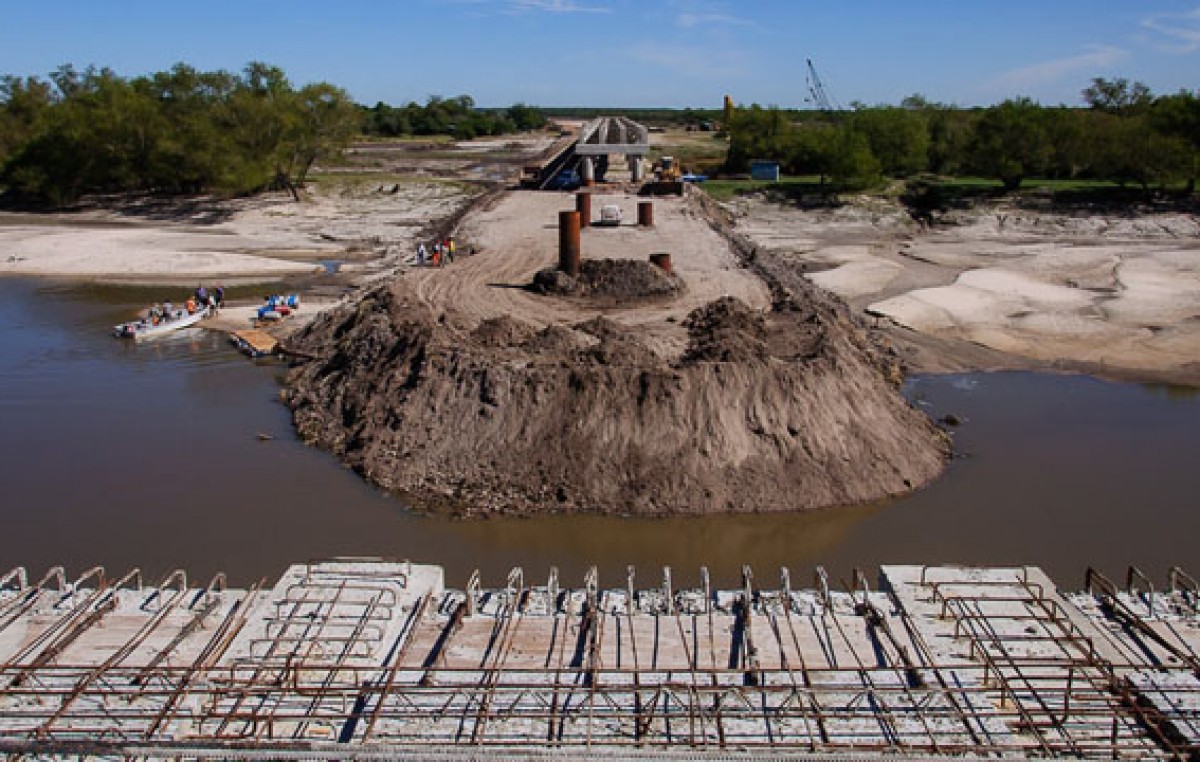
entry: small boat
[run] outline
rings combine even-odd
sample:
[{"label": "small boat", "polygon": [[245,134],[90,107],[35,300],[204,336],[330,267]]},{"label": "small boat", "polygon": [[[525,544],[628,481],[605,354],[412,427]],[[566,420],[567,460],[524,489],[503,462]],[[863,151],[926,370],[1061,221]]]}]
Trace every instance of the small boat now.
[{"label": "small boat", "polygon": [[191,312],[185,309],[172,309],[167,316],[155,320],[149,317],[120,324],[114,327],[113,332],[115,337],[132,339],[138,341],[164,335],[173,331],[195,325],[201,320],[208,316],[209,312],[207,306]]}]

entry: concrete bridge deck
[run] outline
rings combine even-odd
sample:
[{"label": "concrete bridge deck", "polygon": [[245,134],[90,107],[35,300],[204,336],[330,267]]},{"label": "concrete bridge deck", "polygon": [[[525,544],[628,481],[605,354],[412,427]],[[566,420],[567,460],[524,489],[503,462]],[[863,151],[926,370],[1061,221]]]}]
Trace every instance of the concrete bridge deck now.
[{"label": "concrete bridge deck", "polygon": [[0,577],[0,754],[50,756],[279,758],[456,757],[772,758],[925,756],[1195,758],[1200,749],[1200,602],[1195,581],[1177,569],[1163,591],[1135,569],[1123,587],[1089,573],[1085,592],[1064,594],[1037,568],[882,567],[876,590],[859,574],[844,591],[833,590],[819,569],[807,587],[793,583],[786,569],[768,584],[746,568],[740,590],[694,589],[674,589],[669,569],[649,588],[632,575],[620,587],[603,587],[593,573],[574,587],[513,571],[502,587],[447,590],[441,568],[393,561],[351,559],[292,566],[275,585],[226,590],[220,577],[196,586],[180,571],[152,586],[135,571],[115,579],[96,568],[72,579],[58,568],[37,579],[17,568]]}]

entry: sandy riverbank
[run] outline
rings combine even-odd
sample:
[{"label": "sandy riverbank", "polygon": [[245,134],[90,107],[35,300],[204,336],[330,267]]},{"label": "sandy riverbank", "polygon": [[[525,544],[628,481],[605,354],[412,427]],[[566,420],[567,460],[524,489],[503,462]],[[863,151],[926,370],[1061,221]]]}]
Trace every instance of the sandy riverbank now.
[{"label": "sandy riverbank", "polygon": [[[111,284],[159,286],[167,293],[221,284],[228,289],[260,284],[263,292],[281,289],[302,293],[302,308],[284,323],[264,326],[273,333],[288,334],[339,302],[356,287],[395,272],[433,224],[456,213],[478,192],[461,185],[431,180],[386,183],[350,178],[311,186],[299,203],[283,193],[228,200],[206,198],[189,200],[117,199],[76,212],[49,214],[0,213],[0,276],[44,277]],[[206,328],[228,332],[252,326],[262,299],[230,297],[220,314],[203,322]]]},{"label": "sandy riverbank", "polygon": [[239,283],[272,282],[282,277],[309,274],[326,269],[322,262],[337,261],[344,272],[384,269],[410,250],[428,222],[451,214],[469,197],[461,186],[431,181],[416,181],[403,184],[361,183],[329,187],[314,186],[299,203],[286,194],[266,194],[250,199],[179,201],[165,210],[157,203],[133,201],[71,213],[45,214],[6,213],[0,217],[0,275],[52,276],[112,283],[190,285],[199,280],[223,279]]},{"label": "sandy riverbank", "polygon": [[1200,384],[1200,221],[1188,214],[1072,214],[1025,211],[1003,203],[946,215],[932,228],[917,226],[899,206],[885,201],[861,201],[835,210],[803,210],[758,199],[740,199],[727,206],[736,217],[737,229],[765,251],[805,269],[812,282],[843,297],[853,307],[875,317],[895,341],[908,349],[909,367],[916,372],[1011,367],[1076,369],[1105,375]]}]

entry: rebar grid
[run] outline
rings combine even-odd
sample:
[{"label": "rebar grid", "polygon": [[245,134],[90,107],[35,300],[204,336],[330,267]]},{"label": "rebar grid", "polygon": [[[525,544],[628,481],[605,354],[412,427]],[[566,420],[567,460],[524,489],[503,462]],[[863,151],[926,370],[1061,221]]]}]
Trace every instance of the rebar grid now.
[{"label": "rebar grid", "polygon": [[[272,740],[335,737],[364,714],[355,707],[372,706],[374,743],[531,744],[682,745],[723,747],[772,746],[818,750],[892,749],[916,752],[977,753],[1030,746],[1027,739],[1014,744],[995,738],[997,723],[1019,725],[1025,716],[1016,708],[997,709],[989,703],[995,689],[982,683],[983,668],[954,669],[959,688],[913,687],[897,680],[893,668],[811,669],[806,672],[811,687],[797,686],[788,674],[774,670],[763,673],[764,683],[747,686],[741,670],[647,671],[598,669],[566,671],[550,680],[543,670],[505,669],[501,680],[488,670],[440,669],[437,683],[421,684],[414,672],[388,684],[377,683],[378,669],[343,668],[336,683],[309,670],[291,669],[272,685],[250,678],[230,680],[227,669],[190,670],[186,668],[159,670],[154,679],[136,685],[137,669],[112,669],[81,699],[69,685],[89,675],[85,670],[50,666],[37,684],[0,690],[0,738],[70,738]],[[150,730],[185,688],[191,701],[177,706],[157,724],[171,729],[161,737]],[[1092,754],[1113,752],[1110,743],[1080,741],[1076,751]],[[53,728],[47,721],[47,707],[59,705]],[[1049,700],[1063,701],[1064,690],[1046,692]],[[1100,707],[1079,710],[1085,715],[1102,716]],[[990,738],[979,735],[978,728],[992,728]]]},{"label": "rebar grid", "polygon": [[[293,749],[295,744],[341,742],[364,747],[426,748],[438,744],[500,748],[785,749],[817,753],[849,752],[992,756],[1010,752],[1120,759],[1196,756],[1196,684],[1165,679],[1182,672],[1162,670],[1134,679],[1117,671],[1051,590],[1027,578],[930,582],[921,587],[937,605],[949,637],[967,646],[969,659],[934,657],[928,626],[905,611],[896,598],[872,591],[857,571],[847,593],[832,593],[821,570],[815,593],[794,593],[785,569],[778,590],[760,590],[747,567],[739,591],[697,590],[676,590],[666,569],[660,589],[636,591],[631,569],[625,590],[601,591],[594,570],[582,590],[561,589],[554,571],[545,587],[531,587],[516,569],[504,589],[432,595],[378,574],[332,571],[317,565],[270,592],[222,592],[222,580],[192,591],[179,571],[152,590],[144,590],[136,570],[110,585],[100,569],[88,571],[94,590],[51,573],[32,586],[23,570],[0,577],[0,635],[21,618],[7,613],[41,611],[44,627],[17,644],[0,667],[0,742],[79,751],[89,743],[223,743]],[[114,612],[130,612],[118,589],[141,595],[136,626],[95,663],[70,661]],[[175,653],[188,640],[188,661]]]},{"label": "rebar grid", "polygon": [[943,585],[930,585],[933,599],[942,603],[942,616],[954,620],[954,637],[968,640],[971,656],[985,665],[984,683],[999,682],[999,705],[1012,704],[1020,718],[1017,728],[1033,734],[1044,753],[1077,756],[1095,753],[1097,742],[1144,754],[1163,749],[1180,759],[1197,750],[1164,730],[1158,717],[1137,701],[1129,683],[1119,680],[1112,664],[1099,654],[1092,639],[1082,632],[1055,598],[1048,597],[1043,587],[1024,578],[952,585],[972,591],[946,594]]}]

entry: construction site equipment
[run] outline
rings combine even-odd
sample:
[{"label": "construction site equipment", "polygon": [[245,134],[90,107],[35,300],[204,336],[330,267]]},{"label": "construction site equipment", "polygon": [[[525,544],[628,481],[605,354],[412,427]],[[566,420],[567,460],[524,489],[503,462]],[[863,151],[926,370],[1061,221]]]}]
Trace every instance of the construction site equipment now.
[{"label": "construction site equipment", "polygon": [[786,567],[774,585],[744,566],[738,586],[716,590],[704,568],[694,588],[664,567],[660,583],[638,584],[635,569],[606,587],[593,567],[577,587],[564,586],[554,568],[542,584],[515,567],[498,587],[485,587],[476,573],[463,589],[446,589],[441,568],[380,559],[339,559],[293,566],[273,586],[227,589],[223,575],[195,588],[179,570],[148,586],[137,569],[113,580],[98,566],[73,579],[57,566],[39,579],[20,567],[0,576],[0,754],[37,758],[55,755],[145,758],[302,759],[339,758],[674,758],[953,758],[1196,759],[1200,751],[1200,611],[1190,576],[1173,572],[1167,590],[1152,590],[1140,572],[1124,590],[1092,571],[1086,591],[1066,595],[1035,567],[884,566],[876,590],[857,569],[838,591],[823,568],[815,569],[812,589],[796,588]]},{"label": "construction site equipment", "polygon": [[559,270],[573,277],[577,277],[580,269],[581,247],[581,234],[580,213],[576,211],[561,211],[559,215]]},{"label": "construction site equipment", "polygon": [[571,190],[582,185],[591,185],[604,179],[611,155],[625,156],[629,163],[633,180],[638,181],[642,159],[649,150],[649,134],[647,128],[625,117],[600,117],[583,125],[576,136],[572,133],[565,133],[555,145],[543,155],[543,163],[523,167],[520,184],[524,188],[534,189]]},{"label": "construction site equipment", "polygon": [[673,182],[678,181],[680,174],[679,170],[672,156],[662,156],[656,166],[655,171],[656,180],[660,182]]},{"label": "construction site equipment", "polygon": [[642,192],[653,195],[682,195],[684,191],[680,170],[673,157],[664,155],[653,167],[653,181],[648,183],[643,186]]},{"label": "construction site equipment", "polygon": [[654,213],[653,202],[649,201],[640,201],[638,204],[638,225],[644,227],[652,227],[654,224]]},{"label": "construction site equipment", "polygon": [[599,226],[618,227],[621,223],[623,218],[623,213],[619,205],[613,204],[606,204],[601,207],[599,220],[596,224]]},{"label": "construction site equipment", "polygon": [[591,206],[592,194],[589,192],[580,192],[576,194],[576,210],[579,214],[580,220],[580,227],[583,228],[589,227],[591,223]]},{"label": "construction site equipment", "polygon": [[828,93],[811,59],[806,57],[807,75],[806,85],[810,96],[808,100],[816,105],[818,109],[830,115],[836,115],[842,111],[841,106]]}]

